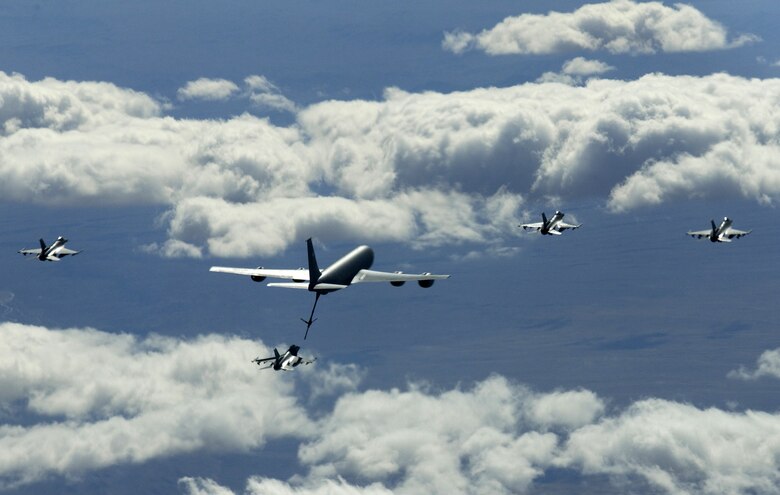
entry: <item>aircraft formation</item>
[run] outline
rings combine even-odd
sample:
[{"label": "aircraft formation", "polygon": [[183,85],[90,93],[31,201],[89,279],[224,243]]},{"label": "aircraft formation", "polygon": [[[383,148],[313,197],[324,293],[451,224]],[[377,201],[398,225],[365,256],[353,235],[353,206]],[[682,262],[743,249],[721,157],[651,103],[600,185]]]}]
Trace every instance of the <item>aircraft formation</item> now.
[{"label": "aircraft formation", "polygon": [[[344,289],[352,285],[370,282],[387,282],[396,287],[403,286],[406,282],[415,281],[422,288],[431,288],[435,281],[447,279],[451,276],[426,272],[419,274],[408,274],[400,271],[388,272],[370,270],[374,260],[374,251],[367,245],[360,245],[324,269],[319,268],[313,243],[310,237],[306,242],[308,266],[304,268],[290,269],[243,268],[212,266],[209,271],[247,276],[254,282],[262,282],[269,278],[288,280],[290,282],[271,282],[266,286],[304,290],[315,293],[314,303],[308,319],[300,319],[306,324],[305,341],[313,323],[317,320],[314,316],[320,296]],[[273,369],[277,371],[289,371],[302,364],[307,365],[315,362],[317,358],[305,359],[297,355],[301,348],[293,343],[283,354],[274,348],[274,356],[266,358],[255,358],[252,362],[264,369]],[[686,232],[696,239],[708,239],[714,243],[729,243],[735,238],[740,238],[753,232],[734,229],[732,220],[726,216],[719,226],[711,219],[711,229]],[[32,256],[41,261],[60,261],[63,257],[76,255],[82,252],[68,249],[63,246],[69,241],[60,235],[55,242],[48,246],[43,239],[39,240],[40,248],[18,250],[25,256]],[[542,212],[542,222],[519,224],[524,230],[537,232],[542,235],[560,236],[565,231],[579,228],[582,224],[573,225],[563,222],[564,213],[557,211],[550,219]]]}]

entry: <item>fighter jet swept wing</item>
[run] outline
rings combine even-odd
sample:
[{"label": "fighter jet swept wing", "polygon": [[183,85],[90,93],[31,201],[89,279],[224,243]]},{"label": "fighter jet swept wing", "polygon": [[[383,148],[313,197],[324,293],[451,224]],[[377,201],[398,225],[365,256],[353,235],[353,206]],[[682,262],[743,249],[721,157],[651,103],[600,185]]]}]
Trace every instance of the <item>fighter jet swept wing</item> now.
[{"label": "fighter jet swept wing", "polygon": [[302,364],[307,365],[316,361],[316,357],[310,360],[305,360],[297,355],[301,347],[292,344],[284,354],[280,354],[276,348],[274,348],[274,356],[266,358],[257,358],[251,361],[261,366],[260,369],[265,369],[272,368],[276,370],[288,371]]},{"label": "fighter jet swept wing", "polygon": [[63,247],[69,241],[62,236],[59,236],[56,241],[49,246],[48,247],[44,239],[39,239],[40,248],[36,249],[23,249],[18,251],[19,253],[25,255],[23,256],[34,255],[39,261],[60,261],[61,257],[80,254],[80,251],[76,251]]},{"label": "fighter jet swept wing", "polygon": [[563,222],[564,213],[557,211],[549,221],[544,212],[542,212],[542,222],[523,224],[519,225],[525,230],[531,230],[536,231],[544,235],[561,235],[564,230],[578,228],[583,224],[574,225]]},{"label": "fighter jet swept wing", "polygon": [[726,243],[731,242],[732,239],[736,238],[740,238],[747,235],[753,231],[744,231],[735,229],[731,227],[733,221],[726,216],[718,227],[712,219],[710,230],[690,231],[686,234],[698,239],[707,238],[713,243],[717,242]]}]

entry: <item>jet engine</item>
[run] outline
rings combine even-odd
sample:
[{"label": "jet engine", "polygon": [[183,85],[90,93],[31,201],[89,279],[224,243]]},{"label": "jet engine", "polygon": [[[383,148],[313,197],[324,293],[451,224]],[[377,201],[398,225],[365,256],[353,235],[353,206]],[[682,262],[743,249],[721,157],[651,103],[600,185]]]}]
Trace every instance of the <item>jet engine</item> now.
[{"label": "jet engine", "polygon": [[[391,281],[390,284],[395,287],[400,287],[404,285],[405,283],[405,281]],[[393,272],[397,274],[401,274],[404,272],[399,271]]]},{"label": "jet engine", "polygon": [[[429,280],[420,280],[418,281],[418,285],[423,288],[428,288],[432,287],[434,283],[434,282],[433,278]],[[430,275],[430,272],[426,272],[422,274],[425,275]]]},{"label": "jet engine", "polygon": [[[264,276],[251,275],[250,277],[252,281],[257,282],[261,282],[265,280],[267,278]],[[260,266],[262,267],[257,267],[257,269],[263,269],[264,267]]]}]

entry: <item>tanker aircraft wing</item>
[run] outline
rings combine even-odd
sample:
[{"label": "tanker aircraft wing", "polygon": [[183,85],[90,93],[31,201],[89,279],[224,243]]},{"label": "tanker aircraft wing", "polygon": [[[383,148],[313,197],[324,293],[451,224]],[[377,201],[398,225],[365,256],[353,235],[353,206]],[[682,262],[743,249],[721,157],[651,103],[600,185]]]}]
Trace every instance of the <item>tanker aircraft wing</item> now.
[{"label": "tanker aircraft wing", "polygon": [[449,278],[450,275],[437,275],[426,272],[419,274],[408,274],[400,272],[385,272],[370,270],[374,257],[374,251],[368,246],[359,246],[323,270],[319,269],[312,241],[307,239],[308,268],[294,269],[239,268],[214,266],[209,271],[249,276],[254,282],[261,282],[268,278],[274,278],[291,280],[291,282],[278,282],[268,283],[268,287],[275,287],[307,290],[315,293],[315,302],[309,319],[304,321],[307,325],[306,338],[309,328],[314,321],[313,316],[317,303],[321,295],[346,288],[353,284],[368,282],[388,282],[397,288],[409,281],[416,281],[420,287],[430,288],[436,280]]}]

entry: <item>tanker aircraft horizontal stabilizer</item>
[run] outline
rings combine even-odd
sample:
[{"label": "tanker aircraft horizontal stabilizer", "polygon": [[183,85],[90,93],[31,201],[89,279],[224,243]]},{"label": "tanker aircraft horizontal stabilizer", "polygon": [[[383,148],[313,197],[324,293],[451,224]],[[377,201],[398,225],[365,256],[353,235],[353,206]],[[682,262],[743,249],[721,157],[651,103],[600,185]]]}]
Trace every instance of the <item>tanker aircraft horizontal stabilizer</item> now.
[{"label": "tanker aircraft horizontal stabilizer", "polygon": [[308,269],[292,269],[238,268],[212,266],[209,271],[243,275],[248,276],[255,282],[261,282],[268,277],[291,280],[291,282],[277,282],[266,284],[271,287],[302,289],[315,293],[315,302],[308,320],[302,320],[307,324],[305,339],[311,326],[314,322],[313,315],[320,296],[356,284],[368,282],[388,282],[397,288],[408,281],[415,281],[423,288],[430,288],[436,280],[449,278],[449,275],[437,275],[429,273],[415,274],[408,274],[400,272],[383,272],[370,270],[374,257],[374,252],[368,245],[359,246],[323,270],[318,267],[312,240],[307,239]]},{"label": "tanker aircraft horizontal stabilizer", "polygon": [[277,371],[289,371],[302,364],[307,365],[316,361],[316,357],[310,360],[305,360],[297,355],[301,347],[292,344],[285,353],[280,354],[276,348],[274,348],[274,356],[267,358],[256,358],[251,362],[253,362],[261,366],[260,369],[265,369],[272,368]]},{"label": "tanker aircraft horizontal stabilizer", "polygon": [[556,211],[553,217],[548,220],[544,212],[542,214],[542,222],[525,224],[519,225],[525,230],[534,230],[541,233],[543,235],[561,235],[564,230],[578,228],[583,224],[574,225],[563,222],[564,212]]},{"label": "tanker aircraft horizontal stabilizer", "polygon": [[726,216],[718,227],[712,219],[711,221],[711,229],[707,230],[687,232],[687,234],[698,239],[706,238],[713,242],[730,242],[734,238],[739,238],[747,235],[753,231],[743,231],[731,228],[732,220],[727,217]]},{"label": "tanker aircraft horizontal stabilizer", "polygon": [[65,256],[78,254],[81,251],[76,251],[65,248],[64,246],[68,241],[65,237],[59,236],[54,243],[49,246],[48,247],[43,239],[39,239],[40,248],[36,249],[24,249],[17,251],[25,256],[34,255],[39,261],[60,261],[61,258]]}]

